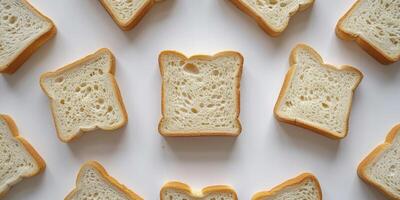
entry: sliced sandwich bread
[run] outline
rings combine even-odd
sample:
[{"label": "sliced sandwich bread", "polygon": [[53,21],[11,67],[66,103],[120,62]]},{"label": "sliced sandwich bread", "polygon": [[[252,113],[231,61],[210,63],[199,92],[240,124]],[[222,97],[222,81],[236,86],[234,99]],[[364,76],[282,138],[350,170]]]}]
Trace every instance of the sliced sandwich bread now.
[{"label": "sliced sandwich bread", "polygon": [[113,55],[109,49],[100,49],[97,52],[53,72],[49,72],[42,75],[40,80],[40,84],[43,90],[50,99],[53,116],[58,135],[62,141],[67,142],[79,136],[83,133],[97,129],[110,130],[114,130],[124,126],[127,122],[127,116],[117,83],[114,76],[115,70],[115,60]]},{"label": "sliced sandwich bread", "polygon": [[339,37],[345,40],[354,40],[368,53],[380,62],[384,64],[389,64],[400,60],[400,1],[396,0],[389,1],[375,0],[357,0],[350,10],[340,19],[336,27],[336,32]]},{"label": "sliced sandwich bread", "polygon": [[35,150],[27,141],[20,136],[17,128],[12,118],[6,115],[0,115],[0,184],[0,196],[3,196],[12,186],[16,184],[24,178],[30,177],[35,175],[41,172],[45,169],[45,163],[38,153]]},{"label": "sliced sandwich bread", "polygon": [[279,185],[275,187],[269,191],[265,191],[257,193],[252,197],[252,200],[322,200],[322,192],[319,183],[317,179],[314,175],[308,173],[304,173]]},{"label": "sliced sandwich bread", "polygon": [[225,52],[219,53],[213,56],[198,55],[188,58],[182,54],[174,51],[163,51],[159,57],[159,61],[162,80],[162,117],[159,124],[159,132],[165,136],[237,136],[241,131],[241,125],[239,120],[240,104],[240,84],[243,62],[243,57],[238,52]]},{"label": "sliced sandwich bread", "polygon": [[113,178],[114,177],[109,176],[105,169],[96,161],[89,161],[82,166],[77,177],[76,184],[76,188],[65,197],[65,200],[143,200],[143,199]]},{"label": "sliced sandwich bread", "polygon": [[274,113],[278,120],[288,123],[306,128],[328,137],[335,139],[340,139],[346,136],[348,132],[348,126],[353,94],[363,77],[362,73],[354,67],[348,66],[337,67],[323,63],[322,59],[318,53],[310,47],[303,44],[299,44],[291,51],[290,62],[291,66],[285,78],[281,91],[274,109]]},{"label": "sliced sandwich bread", "polygon": [[268,34],[272,36],[277,36],[281,34],[285,30],[288,25],[290,19],[294,14],[307,8],[312,6],[315,0],[231,0],[238,8],[256,20],[260,27]]},{"label": "sliced sandwich bread", "polygon": [[204,188],[200,191],[194,191],[187,185],[183,183],[177,182],[169,182],[163,186],[160,192],[160,200],[237,200],[237,195],[233,188],[229,186],[221,186],[223,185],[215,186],[211,186]]},{"label": "sliced sandwich bread", "polygon": [[0,3],[0,17],[1,15],[0,24],[0,73],[14,73],[37,49],[54,36],[56,32],[56,28],[52,21],[37,10],[25,0],[2,0]]},{"label": "sliced sandwich bread", "polygon": [[358,173],[359,177],[367,183],[375,187],[381,191],[391,199],[400,199],[400,124],[394,126],[387,136],[385,142],[373,150],[360,164],[358,168]]}]

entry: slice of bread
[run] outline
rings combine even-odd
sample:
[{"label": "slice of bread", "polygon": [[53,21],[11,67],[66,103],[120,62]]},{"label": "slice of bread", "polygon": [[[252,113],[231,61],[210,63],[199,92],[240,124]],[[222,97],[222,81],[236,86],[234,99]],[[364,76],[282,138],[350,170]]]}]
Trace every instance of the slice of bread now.
[{"label": "slice of bread", "polygon": [[286,75],[281,91],[274,109],[276,118],[281,121],[306,128],[333,139],[340,139],[345,137],[348,132],[348,124],[353,95],[355,90],[363,78],[362,72],[350,66],[345,66],[337,67],[323,63],[322,59],[316,51],[307,45],[299,44],[291,51],[290,62],[291,67]]},{"label": "slice of bread", "polygon": [[241,125],[239,120],[240,104],[240,84],[243,62],[243,57],[238,52],[222,52],[212,56],[198,55],[188,58],[182,54],[174,51],[163,51],[159,57],[159,61],[162,80],[162,117],[159,124],[159,131],[163,136],[237,136],[241,131]]},{"label": "slice of bread", "polygon": [[304,173],[294,178],[289,180],[288,180],[281,184],[275,187],[269,191],[264,191],[256,193],[252,198],[252,200],[311,200],[322,200],[322,193],[319,182],[315,176],[309,173]]},{"label": "slice of bread", "polygon": [[385,142],[373,150],[360,164],[358,168],[358,173],[359,177],[367,183],[375,187],[381,191],[391,199],[400,199],[400,124],[393,127],[387,136]]},{"label": "slice of bread", "polygon": [[52,21],[37,10],[26,1],[24,0],[2,0],[0,4],[0,15],[1,19],[0,28],[0,73],[14,73],[37,49],[54,36],[56,32],[56,28]]},{"label": "slice of bread", "polygon": [[0,115],[0,144],[1,142],[0,151],[0,196],[3,196],[12,186],[16,184],[24,178],[30,177],[36,175],[44,170],[46,165],[44,161],[31,145],[24,139],[20,136],[17,128],[12,118],[6,115]]},{"label": "slice of bread", "polygon": [[135,27],[144,16],[151,8],[157,0],[122,0],[124,1],[118,0],[99,0],[104,7],[113,19],[118,25],[122,30],[126,31],[130,30]]},{"label": "slice of bread", "polygon": [[160,200],[238,200],[237,195],[233,188],[229,186],[217,185],[219,186],[211,186],[204,188],[200,191],[194,191],[187,185],[183,183],[177,182],[169,182],[163,186],[160,192]]},{"label": "slice of bread", "polygon": [[51,107],[58,135],[62,141],[68,142],[86,132],[94,130],[99,128],[105,130],[114,130],[124,126],[127,122],[127,116],[119,89],[114,75],[115,71],[115,58],[109,49],[100,49],[97,52],[53,72],[49,72],[42,75],[40,80],[40,84],[43,90],[51,100]]},{"label": "slice of bread", "polygon": [[354,40],[368,53],[380,62],[384,64],[389,64],[400,60],[400,22],[399,18],[400,8],[400,1],[397,0],[393,1],[371,0],[357,0],[350,10],[340,19],[336,27],[336,33],[338,37],[347,40]]},{"label": "slice of bread", "polygon": [[256,20],[259,25],[265,32],[271,36],[278,36],[285,30],[288,25],[290,18],[299,11],[303,11],[307,8],[312,6],[315,0],[231,0],[238,8]]},{"label": "slice of bread", "polygon": [[105,169],[96,161],[87,161],[81,168],[77,177],[76,184],[76,188],[65,197],[65,200],[95,200],[99,199],[104,200],[143,200],[143,199],[113,178],[114,177],[109,176]]}]

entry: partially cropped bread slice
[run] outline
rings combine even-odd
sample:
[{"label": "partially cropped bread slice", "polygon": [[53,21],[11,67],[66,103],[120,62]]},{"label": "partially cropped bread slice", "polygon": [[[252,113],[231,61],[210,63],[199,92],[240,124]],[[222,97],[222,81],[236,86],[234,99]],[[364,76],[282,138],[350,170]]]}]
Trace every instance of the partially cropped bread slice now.
[{"label": "partially cropped bread slice", "polygon": [[12,118],[6,115],[0,115],[0,196],[3,196],[12,186],[16,184],[24,178],[30,177],[35,175],[41,172],[45,169],[45,163],[38,153],[35,150],[27,141],[20,136],[17,128]]},{"label": "partially cropped bread slice", "polygon": [[400,1],[396,0],[392,1],[372,0],[357,0],[350,10],[339,20],[336,28],[336,32],[339,37],[345,40],[354,40],[368,53],[380,62],[384,64],[389,64],[400,60],[400,20],[399,16],[400,10]]},{"label": "partially cropped bread slice", "polygon": [[348,132],[348,124],[353,95],[363,76],[361,72],[355,68],[350,66],[345,66],[337,67],[325,64],[319,54],[309,46],[301,44],[295,47],[291,52],[290,61],[291,66],[285,78],[281,91],[274,109],[274,113],[278,120],[306,128],[307,128],[323,135],[335,139],[339,139],[345,137]]},{"label": "partially cropped bread slice", "polygon": [[92,131],[99,128],[105,130],[114,130],[124,126],[127,122],[127,116],[117,83],[114,76],[115,70],[115,58],[109,49],[101,49],[96,52],[62,68],[54,72],[49,72],[42,75],[40,80],[40,84],[43,90],[50,98],[52,111],[58,135],[62,141],[67,142],[79,136],[84,132]]},{"label": "partially cropped bread slice", "polygon": [[269,191],[265,191],[257,193],[252,197],[252,200],[322,200],[322,193],[319,182],[315,176],[309,173],[304,173],[279,185],[275,187]]},{"label": "partially cropped bread slice", "polygon": [[213,136],[222,135],[235,136],[241,133],[241,125],[239,120],[240,104],[240,84],[243,62],[243,57],[238,52],[222,52],[212,56],[198,55],[188,58],[182,54],[174,51],[163,51],[159,57],[159,61],[162,80],[162,117],[159,124],[159,131],[162,135],[169,136]]},{"label": "partially cropped bread slice", "polygon": [[65,200],[143,200],[143,199],[113,178],[114,177],[109,176],[105,169],[98,162],[94,161],[89,161],[82,166],[77,177],[76,184],[76,188],[65,197]]},{"label": "partially cropped bread slice", "polygon": [[250,16],[255,19],[262,29],[268,34],[272,36],[277,36],[281,34],[285,30],[288,25],[290,18],[296,13],[312,6],[315,0],[231,0],[237,7]]},{"label": "partially cropped bread slice", "polygon": [[163,186],[160,192],[160,200],[237,200],[237,195],[233,188],[229,186],[218,185],[216,186],[211,186],[204,188],[200,191],[194,191],[187,185],[183,183],[177,182],[169,182]]},{"label": "partially cropped bread slice", "polygon": [[385,142],[374,149],[360,164],[358,168],[358,174],[362,180],[371,185],[375,187],[381,191],[391,199],[400,199],[400,124],[393,127],[387,136]]},{"label": "partially cropped bread slice", "polygon": [[0,3],[0,73],[14,73],[37,49],[54,36],[56,32],[56,28],[52,21],[37,10],[26,1],[24,0],[2,0]]}]

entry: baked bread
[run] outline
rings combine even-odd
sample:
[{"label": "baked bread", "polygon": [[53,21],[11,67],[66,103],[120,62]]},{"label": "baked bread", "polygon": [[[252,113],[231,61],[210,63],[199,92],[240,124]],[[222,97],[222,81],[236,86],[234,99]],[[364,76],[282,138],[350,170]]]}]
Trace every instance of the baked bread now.
[{"label": "baked bread", "polygon": [[400,60],[400,19],[399,15],[400,11],[400,1],[396,0],[392,1],[370,0],[357,0],[350,10],[340,19],[336,27],[337,36],[345,40],[354,40],[368,53],[380,62],[384,64],[389,64]]},{"label": "baked bread", "polygon": [[359,177],[367,183],[373,186],[381,191],[391,199],[400,199],[400,133],[400,124],[394,126],[387,136],[385,142],[373,150],[360,164],[358,168],[358,173]]},{"label": "baked bread", "polygon": [[240,84],[243,62],[243,57],[238,52],[222,52],[212,56],[198,55],[188,58],[182,54],[174,51],[163,51],[159,57],[159,61],[162,80],[162,117],[159,124],[159,132],[165,136],[237,136],[241,131],[241,125],[239,120],[240,104]]},{"label": "baked bread", "polygon": [[143,199],[113,178],[114,177],[109,176],[105,169],[96,161],[89,161],[82,166],[77,177],[76,184],[76,188],[65,197],[65,200],[143,200]]},{"label": "baked bread", "polygon": [[104,7],[113,19],[122,30],[126,31],[130,30],[135,27],[144,16],[151,8],[157,0],[122,0],[124,1],[118,0],[99,0]]},{"label": "baked bread", "polygon": [[314,175],[308,173],[304,173],[279,185],[275,187],[269,191],[265,191],[257,193],[252,197],[252,200],[311,200],[322,200],[322,192],[319,183],[317,179]]},{"label": "baked bread", "polygon": [[12,186],[16,184],[24,178],[30,177],[36,175],[41,172],[45,169],[45,163],[38,153],[35,150],[27,141],[20,136],[17,128],[12,118],[6,115],[0,115],[0,144],[1,142],[0,151],[0,196],[3,196]]},{"label": "baked bread", "polygon": [[56,28],[52,21],[37,10],[25,0],[2,0],[0,4],[0,14],[1,18],[0,23],[0,73],[14,73],[37,49],[54,36],[56,32]]},{"label": "baked bread", "polygon": [[204,188],[200,191],[194,191],[187,185],[183,183],[177,182],[169,182],[163,186],[160,192],[160,200],[238,200],[237,195],[233,188],[229,186],[221,186],[223,185],[215,186],[211,186]]},{"label": "baked bread", "polygon": [[290,18],[299,11],[303,11],[307,8],[312,6],[315,0],[231,0],[238,8],[256,20],[260,27],[268,34],[272,36],[277,36],[281,34],[285,30],[288,25]]},{"label": "baked bread", "polygon": [[97,129],[110,130],[114,130],[124,126],[127,122],[127,114],[114,76],[115,70],[115,59],[112,53],[107,49],[101,49],[96,52],[62,68],[54,72],[49,72],[42,75],[40,81],[40,85],[51,101],[51,107],[57,132],[60,139],[66,143],[78,137],[83,133]]},{"label": "baked bread", "polygon": [[358,70],[350,66],[345,66],[337,67],[323,63],[323,61],[319,54],[312,48],[304,44],[299,44],[292,50],[290,58],[290,68],[286,75],[281,91],[274,109],[275,116],[280,121],[303,127],[333,139],[340,139],[346,136],[348,132],[348,124],[352,101],[353,94],[363,77],[362,73]]}]

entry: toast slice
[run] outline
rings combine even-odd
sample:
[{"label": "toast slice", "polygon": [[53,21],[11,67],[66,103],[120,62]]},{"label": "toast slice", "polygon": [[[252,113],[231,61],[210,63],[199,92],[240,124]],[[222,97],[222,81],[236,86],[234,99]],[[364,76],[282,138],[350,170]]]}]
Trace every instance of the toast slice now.
[{"label": "toast slice", "polygon": [[162,117],[159,124],[159,132],[165,136],[237,136],[241,131],[241,125],[239,120],[240,104],[240,84],[243,62],[243,57],[238,52],[222,52],[212,56],[198,55],[188,58],[182,54],[174,51],[163,51],[159,57],[159,61],[162,80]]},{"label": "toast slice", "polygon": [[51,20],[42,14],[32,6],[25,0],[3,0],[0,4],[0,14],[1,18],[0,29],[0,73],[7,73],[12,74],[41,46],[55,35],[56,31],[56,27]]},{"label": "toast slice", "polygon": [[363,0],[357,0],[351,8],[339,21],[336,27],[336,33],[338,37],[347,40],[354,40],[369,54],[383,64],[389,64],[400,60],[400,22],[398,14],[400,13],[400,1]]},{"label": "toast slice", "polygon": [[0,150],[0,196],[3,196],[12,186],[16,184],[24,178],[30,177],[36,175],[44,170],[46,165],[44,161],[31,145],[24,139],[20,136],[17,128],[12,118],[6,115],[0,115],[0,141],[1,145]]},{"label": "toast slice", "polygon": [[127,115],[117,83],[114,76],[115,70],[115,58],[109,49],[101,49],[96,52],[62,68],[54,72],[49,72],[42,75],[40,80],[40,84],[43,90],[50,99],[53,116],[58,135],[62,141],[67,142],[78,137],[84,132],[92,131],[96,129],[110,130],[114,130],[124,126],[127,122]]},{"label": "toast slice", "polygon": [[387,136],[385,142],[374,149],[360,164],[358,168],[358,173],[359,177],[367,183],[373,186],[383,192],[387,196],[391,199],[400,199],[400,124],[393,127]]},{"label": "toast slice", "polygon": [[125,1],[117,0],[99,0],[103,6],[107,11],[113,19],[122,30],[126,31],[130,30],[136,26],[139,22],[151,8],[157,0],[123,0]]},{"label": "toast slice", "polygon": [[307,45],[299,44],[291,51],[290,62],[291,67],[286,75],[281,91],[274,109],[274,113],[277,119],[281,121],[306,128],[333,139],[340,139],[345,137],[348,132],[348,124],[353,95],[355,90],[361,81],[363,77],[362,73],[354,67],[348,66],[337,67],[323,63],[322,59],[316,51]]},{"label": "toast slice", "polygon": [[302,11],[312,6],[315,0],[231,0],[238,8],[256,20],[259,25],[265,32],[271,36],[279,36],[285,30],[288,25],[290,18],[295,14],[300,11]]},{"label": "toast slice", "polygon": [[79,200],[100,199],[104,200],[108,199],[123,200],[143,200],[143,199],[113,178],[114,177],[109,176],[105,169],[96,161],[89,161],[82,166],[77,177],[76,184],[76,188],[65,197],[65,200]]},{"label": "toast slice", "polygon": [[177,182],[169,182],[163,186],[160,192],[160,200],[217,200],[238,200],[237,195],[233,188],[229,186],[224,186],[220,185],[216,186],[211,186],[204,188],[200,191],[194,191],[187,185],[183,183]]},{"label": "toast slice", "polygon": [[308,173],[304,173],[279,185],[275,187],[269,191],[265,191],[257,193],[252,197],[252,200],[298,200],[302,199],[313,200],[322,200],[322,192],[319,183],[317,179],[314,175]]}]

